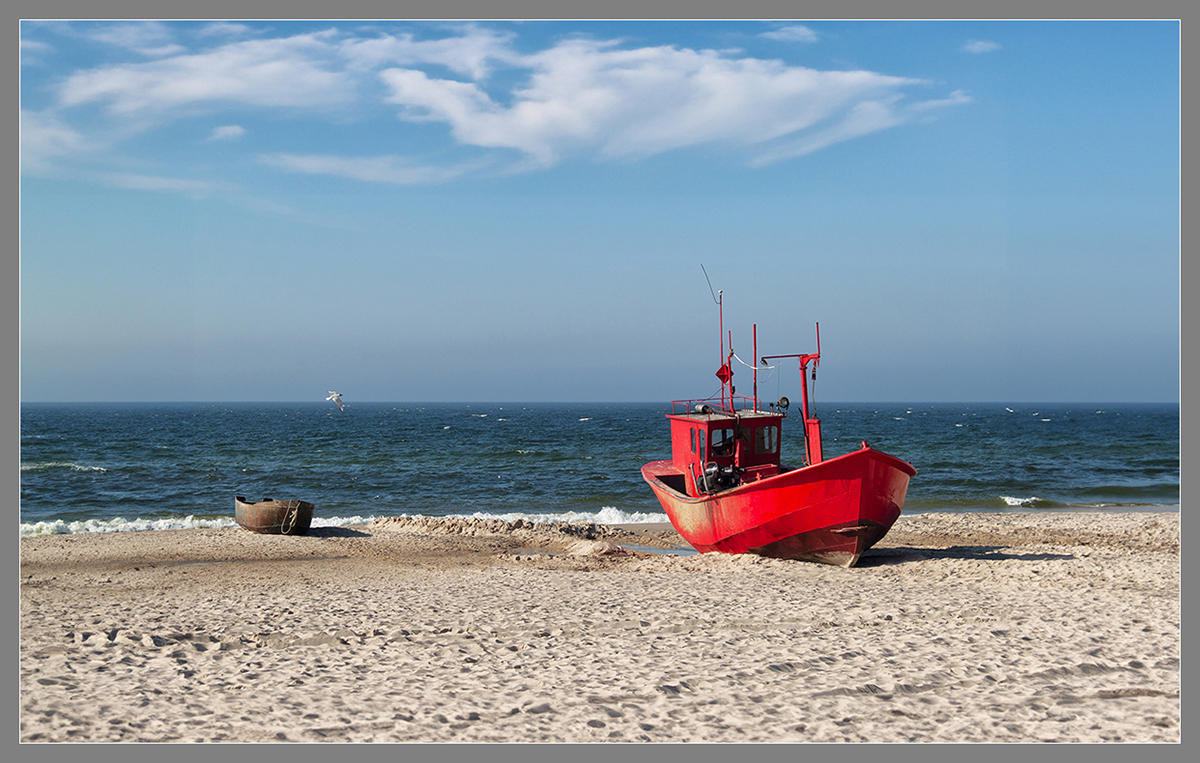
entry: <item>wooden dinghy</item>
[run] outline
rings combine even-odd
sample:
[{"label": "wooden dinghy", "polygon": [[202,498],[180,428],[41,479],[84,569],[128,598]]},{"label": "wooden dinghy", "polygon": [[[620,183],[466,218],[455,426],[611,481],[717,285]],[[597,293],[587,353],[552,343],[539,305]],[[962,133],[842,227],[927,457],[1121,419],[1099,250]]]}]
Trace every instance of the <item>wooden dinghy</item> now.
[{"label": "wooden dinghy", "polygon": [[235,496],[235,522],[248,531],[264,534],[305,535],[310,528],[315,506],[311,503],[298,500],[274,500],[267,498],[259,502],[250,502],[241,496]]}]

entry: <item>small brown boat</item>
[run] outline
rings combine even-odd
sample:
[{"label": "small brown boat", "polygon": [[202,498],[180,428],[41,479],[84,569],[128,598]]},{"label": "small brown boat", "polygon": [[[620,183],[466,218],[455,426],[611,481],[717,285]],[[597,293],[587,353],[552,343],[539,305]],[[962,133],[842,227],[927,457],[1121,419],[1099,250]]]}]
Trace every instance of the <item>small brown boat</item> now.
[{"label": "small brown boat", "polygon": [[310,527],[315,506],[311,503],[298,500],[273,500],[268,498],[256,503],[248,502],[243,496],[235,496],[235,520],[241,527],[252,532],[264,534],[305,535]]}]

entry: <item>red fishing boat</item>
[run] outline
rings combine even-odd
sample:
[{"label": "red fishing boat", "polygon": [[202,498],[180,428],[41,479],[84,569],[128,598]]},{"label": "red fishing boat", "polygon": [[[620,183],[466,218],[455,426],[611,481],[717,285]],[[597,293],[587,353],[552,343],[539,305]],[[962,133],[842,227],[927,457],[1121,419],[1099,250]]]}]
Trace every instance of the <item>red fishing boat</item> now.
[{"label": "red fishing boat", "polygon": [[[751,553],[771,557],[807,560],[850,567],[889,531],[901,512],[909,481],[917,472],[909,463],[870,447],[865,440],[856,451],[826,459],[822,456],[821,421],[811,415],[808,387],[810,363],[814,380],[820,356],[819,323],[816,353],[758,357],[755,326],[754,397],[736,396],[734,386],[732,336],[727,355],[722,316],[721,337],[723,363],[717,373],[722,385],[719,399],[673,401],[670,420],[672,459],[645,464],[642,472],[678,533],[699,552]],[[761,410],[757,392],[758,365],[781,360],[797,361],[801,377],[801,403],[806,463],[796,467],[781,464],[779,436],[791,402],[785,397]]]}]

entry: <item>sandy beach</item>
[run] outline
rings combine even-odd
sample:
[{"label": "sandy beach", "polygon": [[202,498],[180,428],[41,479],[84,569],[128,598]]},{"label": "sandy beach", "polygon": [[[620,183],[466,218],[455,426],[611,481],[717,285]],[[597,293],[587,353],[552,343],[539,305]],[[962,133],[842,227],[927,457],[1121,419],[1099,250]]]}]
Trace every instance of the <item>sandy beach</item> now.
[{"label": "sandy beach", "polygon": [[1180,742],[1180,562],[1178,513],[1045,513],[908,515],[853,569],[744,556],[686,554],[671,526],[536,525],[492,520],[398,519],[349,528],[317,528],[304,537],[259,536],[238,528],[25,537],[21,546],[20,741],[25,742],[499,742],[668,743],[1055,742]]}]

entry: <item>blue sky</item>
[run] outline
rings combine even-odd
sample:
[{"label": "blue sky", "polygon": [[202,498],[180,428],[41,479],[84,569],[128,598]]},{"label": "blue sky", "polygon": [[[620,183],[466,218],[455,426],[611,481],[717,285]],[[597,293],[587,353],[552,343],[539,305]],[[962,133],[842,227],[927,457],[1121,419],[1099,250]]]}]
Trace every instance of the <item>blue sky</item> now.
[{"label": "blue sky", "polygon": [[[1179,28],[1176,22],[810,22],[23,22],[21,26],[21,396],[26,401],[320,401],[334,388],[353,401],[652,401],[705,396],[719,390],[719,317],[701,266],[724,296],[724,319],[740,358],[751,359],[754,323],[761,354],[811,352],[821,324],[820,401],[1150,402],[1179,400]],[[763,395],[797,394],[793,371],[762,381]],[[748,393],[751,373],[744,367],[735,382]]]}]

